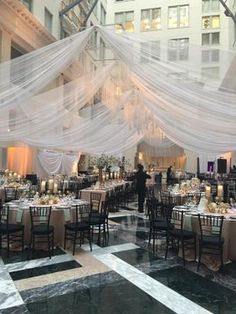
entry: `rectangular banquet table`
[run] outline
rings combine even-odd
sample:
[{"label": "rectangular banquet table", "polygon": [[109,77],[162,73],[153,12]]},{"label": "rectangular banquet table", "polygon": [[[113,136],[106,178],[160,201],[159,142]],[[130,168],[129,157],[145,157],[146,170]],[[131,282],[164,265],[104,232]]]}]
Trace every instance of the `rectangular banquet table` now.
[{"label": "rectangular banquet table", "polygon": [[125,189],[126,186],[130,184],[130,182],[129,181],[125,181],[123,182],[118,183],[102,188],[101,187],[95,188],[90,188],[82,189],[80,192],[80,199],[90,202],[90,197],[91,193],[101,193],[101,203],[107,199],[105,198],[111,194],[111,193],[115,191],[115,189],[121,187],[119,188]]},{"label": "rectangular banquet table", "polygon": [[54,225],[54,244],[59,246],[63,246],[64,242],[64,223],[74,217],[75,205],[84,204],[88,204],[88,202],[81,200],[74,200],[65,204],[43,205],[38,205],[31,203],[33,202],[25,201],[26,202],[15,201],[7,203],[10,208],[10,222],[14,223],[21,220],[23,225],[25,226],[25,244],[29,246],[31,233],[30,231],[31,229],[30,213],[29,208],[31,206],[52,206],[52,209],[50,221],[50,225]]}]

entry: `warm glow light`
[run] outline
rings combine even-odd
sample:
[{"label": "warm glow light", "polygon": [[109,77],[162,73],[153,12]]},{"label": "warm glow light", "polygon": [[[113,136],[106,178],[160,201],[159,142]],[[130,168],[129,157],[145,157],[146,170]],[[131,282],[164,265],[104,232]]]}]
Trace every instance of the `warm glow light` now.
[{"label": "warm glow light", "polygon": [[9,147],[7,150],[7,165],[8,169],[13,170],[19,174],[24,175],[28,173],[32,173],[32,166],[33,154],[32,149],[31,149],[26,146],[22,147]]}]

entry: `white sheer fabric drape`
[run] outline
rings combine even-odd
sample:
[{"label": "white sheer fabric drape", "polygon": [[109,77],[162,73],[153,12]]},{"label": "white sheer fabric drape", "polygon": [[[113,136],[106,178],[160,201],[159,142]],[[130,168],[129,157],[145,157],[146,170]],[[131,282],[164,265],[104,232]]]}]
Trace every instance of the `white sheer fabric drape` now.
[{"label": "white sheer fabric drape", "polygon": [[235,52],[228,52],[220,51],[221,63],[221,74],[219,78],[212,76],[202,77],[199,70],[201,65],[195,61],[201,57],[202,49],[199,47],[190,47],[189,62],[180,64],[173,62],[161,58],[161,54],[155,52],[160,50],[157,43],[152,43],[152,50],[150,50],[150,43],[140,40],[135,34],[129,35],[116,34],[110,30],[100,28],[103,37],[109,44],[115,52],[127,65],[131,71],[131,79],[142,99],[144,107],[148,109],[152,115],[154,120],[170,139],[180,146],[193,151],[200,152],[213,152],[217,153],[236,149],[236,126],[235,124],[236,112],[235,102],[236,103],[235,89],[230,89],[225,86],[219,90],[223,79],[235,57]]},{"label": "white sheer fabric drape", "polygon": [[80,156],[80,152],[78,155],[69,155],[63,152],[49,151],[43,150],[45,151],[39,151],[38,156],[38,160],[40,165],[42,169],[40,172],[40,167],[37,167],[37,172],[40,178],[45,176],[58,174],[71,175],[74,163],[79,161]]},{"label": "white sheer fabric drape", "polygon": [[[222,83],[232,61],[235,57],[235,52],[219,52],[221,69],[218,77],[208,75],[203,77],[200,70],[203,63],[197,62],[202,54],[202,48],[189,46],[189,61],[179,63],[162,56],[169,54],[168,47],[161,48],[159,43],[145,41],[134,34],[122,35],[103,27],[92,28],[33,52],[0,65],[0,141],[6,144],[20,141],[38,147],[53,149],[94,153],[119,154],[143,140],[156,148],[171,149],[175,145],[199,153],[205,152],[216,154],[236,150],[236,101],[235,90]],[[120,58],[120,62],[108,62],[89,72],[85,66],[91,59],[87,54],[85,48],[90,36],[95,29],[99,30],[104,40],[112,50],[114,59]],[[73,81],[48,91],[42,90],[46,85],[56,79],[61,72],[71,74]],[[58,164],[49,162],[44,166],[51,172],[57,171]],[[82,115],[80,108],[85,108],[89,114]],[[99,109],[93,110],[96,105]],[[60,157],[56,159],[59,164]]]}]

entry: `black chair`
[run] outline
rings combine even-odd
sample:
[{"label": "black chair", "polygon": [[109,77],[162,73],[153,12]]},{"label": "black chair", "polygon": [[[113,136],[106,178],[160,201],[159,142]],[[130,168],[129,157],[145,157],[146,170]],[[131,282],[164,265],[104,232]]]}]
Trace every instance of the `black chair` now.
[{"label": "black chair", "polygon": [[103,232],[103,239],[105,244],[107,240],[108,239],[109,239],[109,233],[108,214],[109,214],[108,209],[109,203],[107,202],[102,202],[102,204],[100,210],[98,211],[91,210],[89,217],[89,223],[92,230],[92,242],[93,240],[94,227],[97,226],[98,228],[98,240],[97,242],[99,246],[101,243],[101,227]]},{"label": "black chair", "polygon": [[163,205],[170,205],[171,202],[170,197],[170,192],[166,191],[161,191],[161,201]]},{"label": "black chair", "polygon": [[196,235],[193,231],[185,230],[184,227],[184,219],[185,213],[184,211],[174,210],[173,208],[171,215],[171,226],[172,227],[167,230],[166,245],[166,250],[165,259],[167,259],[168,250],[169,248],[169,243],[171,239],[172,248],[173,247],[173,243],[175,239],[177,242],[177,247],[179,253],[179,245],[181,242],[181,246],[183,255],[183,263],[185,266],[185,248],[194,248],[194,260],[196,260]]},{"label": "black chair", "polygon": [[9,216],[9,206],[6,205],[2,206],[2,202],[0,199],[0,248],[2,248],[2,241],[6,239],[7,249],[7,257],[9,257],[10,245],[14,243],[20,242],[22,247],[22,253],[24,249],[24,227],[22,224],[14,223],[15,224],[10,223]]},{"label": "black chair", "polygon": [[149,246],[152,238],[153,242],[153,253],[155,253],[155,242],[158,237],[166,237],[168,229],[172,227],[170,223],[169,222],[168,216],[169,216],[168,210],[169,210],[173,209],[171,207],[167,209],[168,208],[163,209],[163,205],[159,203],[156,199],[151,199],[153,200],[149,200],[147,205],[148,207],[149,220],[150,224],[149,231],[149,239],[148,244]]},{"label": "black chair", "polygon": [[76,205],[75,208],[75,216],[72,222],[65,224],[64,245],[64,249],[66,249],[66,244],[67,240],[69,240],[73,241],[73,256],[75,253],[75,249],[77,240],[79,239],[80,241],[80,247],[83,242],[86,236],[89,242],[91,252],[92,248],[90,232],[90,224],[89,222],[91,209],[91,205],[89,204],[82,204],[80,205]]},{"label": "black chair", "polygon": [[14,187],[5,187],[4,190],[5,198],[5,202],[9,202],[13,200],[16,200],[17,198],[17,189]]},{"label": "black chair", "polygon": [[198,262],[197,271],[199,270],[201,259],[202,254],[218,255],[220,256],[221,264],[221,270],[223,267],[223,251],[224,239],[222,236],[222,230],[223,226],[224,216],[220,215],[219,216],[205,215],[200,215],[199,213],[198,218],[200,231],[200,235],[198,235],[199,251],[199,258]]},{"label": "black chair", "polygon": [[97,192],[91,192],[90,195],[90,202],[92,210],[99,211],[101,204],[101,200],[102,194]]},{"label": "black chair", "polygon": [[32,247],[33,253],[35,249],[35,242],[42,243],[47,243],[48,249],[48,251],[50,258],[53,253],[54,247],[54,226],[50,225],[51,210],[52,210],[51,206],[30,206],[31,229],[31,234],[30,249],[32,245]]}]

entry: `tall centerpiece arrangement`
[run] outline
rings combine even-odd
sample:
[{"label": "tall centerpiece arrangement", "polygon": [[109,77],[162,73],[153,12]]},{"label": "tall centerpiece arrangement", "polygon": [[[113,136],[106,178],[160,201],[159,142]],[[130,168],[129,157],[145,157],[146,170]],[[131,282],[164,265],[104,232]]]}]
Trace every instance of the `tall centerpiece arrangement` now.
[{"label": "tall centerpiece arrangement", "polygon": [[97,168],[98,169],[99,179],[99,183],[102,184],[103,180],[103,170],[109,172],[110,167],[118,163],[118,159],[114,156],[111,155],[111,156],[103,154],[99,156],[97,156],[91,157],[89,162],[90,166],[93,166]]}]

